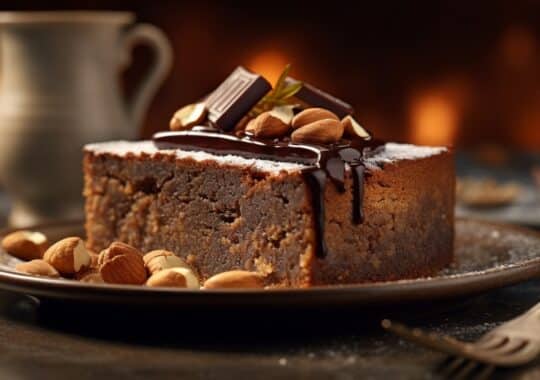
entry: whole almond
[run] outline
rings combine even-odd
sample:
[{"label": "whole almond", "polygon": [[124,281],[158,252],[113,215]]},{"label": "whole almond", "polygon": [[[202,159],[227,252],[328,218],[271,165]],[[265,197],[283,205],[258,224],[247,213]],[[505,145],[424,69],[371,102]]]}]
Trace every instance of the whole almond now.
[{"label": "whole almond", "polygon": [[59,272],[63,275],[71,275],[79,271],[84,268],[89,267],[91,262],[91,257],[85,247],[84,242],[80,237],[69,237],[59,241],[48,248],[43,257],[43,259],[54,267]]},{"label": "whole almond", "polygon": [[370,140],[371,136],[369,132],[365,129],[350,115],[344,117],[341,121],[344,127],[344,131],[348,136],[355,137],[359,137],[365,140]]},{"label": "whole almond", "polygon": [[98,256],[98,266],[101,266],[113,260],[116,256],[134,255],[140,257],[142,262],[143,254],[136,248],[128,244],[118,241],[114,241],[105,249],[100,252]]},{"label": "whole almond", "polygon": [[280,118],[268,111],[260,114],[253,120],[249,122],[247,128],[246,126],[246,131],[252,133],[255,137],[268,138],[279,137],[285,135],[291,127],[287,124]]},{"label": "whole almond", "polygon": [[48,246],[48,241],[46,236],[40,232],[21,230],[6,235],[2,240],[2,248],[9,254],[23,260],[41,259]]},{"label": "whole almond", "polygon": [[204,282],[204,288],[207,289],[230,288],[263,288],[264,286],[263,276],[256,272],[245,271],[241,270],[234,270],[232,271],[222,272],[211,277]]},{"label": "whole almond", "polygon": [[183,288],[198,289],[200,285],[198,277],[188,268],[178,267],[180,268],[168,268],[155,273],[147,280],[146,285],[152,287],[178,287]]},{"label": "whole almond", "polygon": [[174,131],[179,130],[184,130],[189,129],[194,126],[203,122],[205,119],[208,111],[204,103],[193,103],[185,106],[176,111],[172,118],[170,122],[170,129]]},{"label": "whole almond", "polygon": [[338,142],[342,137],[344,130],[342,123],[338,120],[332,119],[323,119],[303,126],[293,132],[291,136],[291,140],[296,143],[328,144]]},{"label": "whole almond", "polygon": [[292,120],[292,125],[293,129],[297,129],[308,124],[315,122],[320,120],[329,119],[339,120],[338,116],[332,112],[326,109],[322,108],[309,108],[302,111],[295,116]]},{"label": "whole almond", "polygon": [[165,269],[178,267],[189,268],[189,265],[182,259],[176,255],[172,252],[165,250],[155,250],[145,254],[143,257],[144,264],[149,274],[154,274]]},{"label": "whole almond", "polygon": [[144,284],[147,278],[147,276],[142,255],[137,249],[127,244],[119,242],[113,242],[109,247],[101,252],[98,259],[99,271],[104,281],[108,283],[123,284]]},{"label": "whole almond", "polygon": [[20,263],[15,266],[15,269],[20,272],[32,275],[39,276],[51,277],[56,278],[61,276],[56,269],[44,260],[40,259],[36,259],[28,262]]}]

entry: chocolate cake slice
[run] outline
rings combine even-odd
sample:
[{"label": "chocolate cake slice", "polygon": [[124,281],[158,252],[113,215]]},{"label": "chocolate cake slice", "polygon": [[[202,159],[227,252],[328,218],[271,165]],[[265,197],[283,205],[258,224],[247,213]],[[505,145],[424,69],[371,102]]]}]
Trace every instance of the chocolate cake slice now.
[{"label": "chocolate cake slice", "polygon": [[423,147],[383,142],[376,139],[355,120],[353,107],[313,86],[288,77],[288,66],[273,87],[261,76],[239,67],[202,102],[182,107],[174,115],[170,125],[171,132],[159,132],[152,141],[100,143],[86,146],[84,162],[86,209],[86,228],[89,248],[99,252],[114,241],[128,243],[145,252],[157,249],[166,249],[185,259],[205,280],[216,274],[237,269],[251,271],[269,287],[303,287],[401,279],[431,275],[451,262],[453,253],[455,179],[452,153],[444,147]]},{"label": "chocolate cake slice", "polygon": [[[318,237],[317,225],[321,210],[317,209],[314,194],[304,173],[310,166],[304,163],[269,160],[178,149],[159,149],[152,141],[99,143],[86,146],[84,162],[86,207],[86,228],[89,248],[99,252],[115,240],[126,242],[146,252],[155,249],[167,249],[186,259],[204,279],[220,272],[236,269],[256,271],[265,275],[267,285],[306,287],[315,285],[357,283],[418,277],[431,275],[451,262],[453,249],[454,170],[452,153],[445,148],[417,146],[387,143],[374,150],[362,160],[364,169],[362,203],[363,220],[355,222],[352,212],[355,206],[353,168],[345,166],[343,187],[326,185],[323,189],[324,219]],[[324,242],[324,252],[320,251],[318,239]]]}]

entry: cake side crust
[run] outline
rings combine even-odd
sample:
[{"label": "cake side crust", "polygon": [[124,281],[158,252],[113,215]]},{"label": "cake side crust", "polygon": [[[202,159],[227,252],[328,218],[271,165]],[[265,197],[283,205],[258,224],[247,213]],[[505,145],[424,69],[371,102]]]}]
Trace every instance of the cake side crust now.
[{"label": "cake side crust", "polygon": [[331,283],[348,283],[382,281],[429,276],[448,265],[453,259],[454,225],[454,204],[455,184],[453,152],[446,151],[436,155],[414,160],[402,160],[386,164],[378,170],[371,171],[365,178],[363,211],[365,220],[359,225],[353,223],[350,216],[352,199],[350,189],[352,181],[348,179],[345,193],[341,193],[331,186],[327,188],[325,196],[327,206],[326,231],[325,237],[329,248],[328,258],[314,260],[312,272],[313,286]]},{"label": "cake side crust", "polygon": [[275,286],[305,286],[311,282],[310,273],[301,265],[302,257],[312,255],[311,215],[300,173],[274,172],[260,172],[253,168],[219,164],[214,161],[198,161],[187,158],[180,159],[167,154],[118,156],[107,154],[96,154],[86,151],[84,163],[88,246],[98,252],[115,240],[123,241],[145,251],[156,249],[167,249],[186,259],[199,273],[202,279],[227,270],[240,269],[257,271],[266,275],[267,284]]}]

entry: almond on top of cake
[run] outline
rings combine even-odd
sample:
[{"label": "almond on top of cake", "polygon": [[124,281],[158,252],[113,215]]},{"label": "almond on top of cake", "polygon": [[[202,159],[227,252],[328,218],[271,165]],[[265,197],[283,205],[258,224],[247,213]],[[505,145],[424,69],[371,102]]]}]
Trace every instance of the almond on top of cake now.
[{"label": "almond on top of cake", "polygon": [[445,147],[422,147],[378,141],[358,122],[350,105],[310,85],[289,77],[286,71],[273,88],[263,77],[239,67],[203,102],[184,107],[171,120],[171,131],[157,133],[152,141],[99,143],[86,146],[84,162],[86,207],[88,247],[97,252],[115,241],[123,241],[143,251],[166,249],[181,257],[195,269],[203,281],[222,271],[245,270],[260,273],[264,285],[272,287],[292,286],[299,287],[392,280],[431,275],[451,262],[453,253],[455,176],[452,152]]}]

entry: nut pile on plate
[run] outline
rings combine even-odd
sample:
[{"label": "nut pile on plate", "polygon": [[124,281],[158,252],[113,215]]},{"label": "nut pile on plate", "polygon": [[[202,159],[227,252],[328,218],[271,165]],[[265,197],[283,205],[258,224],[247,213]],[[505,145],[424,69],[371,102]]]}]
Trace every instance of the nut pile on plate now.
[{"label": "nut pile on plate", "polygon": [[[72,279],[88,283],[100,283],[142,285],[153,287],[170,287],[196,289],[201,289],[201,282],[195,270],[174,253],[166,250],[154,250],[144,254],[133,246],[120,242],[114,242],[98,254],[87,249],[83,240],[78,237],[67,237],[51,245],[47,237],[40,232],[22,230],[6,235],[0,244],[7,253],[24,261],[16,265],[15,270],[29,275]],[[202,289],[237,288],[264,288],[264,277],[256,272],[234,270],[217,274],[207,279],[202,285]]]}]

